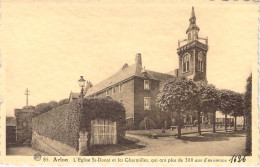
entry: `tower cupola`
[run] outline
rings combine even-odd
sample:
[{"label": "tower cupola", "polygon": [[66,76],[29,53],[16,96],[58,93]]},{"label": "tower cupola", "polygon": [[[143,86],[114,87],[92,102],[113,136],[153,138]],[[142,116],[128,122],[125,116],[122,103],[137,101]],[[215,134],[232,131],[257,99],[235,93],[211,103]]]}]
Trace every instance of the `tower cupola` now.
[{"label": "tower cupola", "polygon": [[186,32],[187,35],[188,33],[188,42],[195,40],[198,40],[198,33],[200,29],[199,28],[196,24],[196,18],[194,10],[194,7],[192,7],[191,18],[189,19],[190,23],[190,24]]},{"label": "tower cupola", "polygon": [[208,42],[208,38],[203,38],[198,36],[198,31],[199,33],[200,29],[196,24],[196,18],[194,10],[194,7],[192,7],[191,16],[189,20],[190,23],[186,33],[188,35],[188,39],[178,40],[178,47],[177,51],[179,58],[179,69],[176,74],[181,77],[187,77],[192,79],[195,81],[207,81],[206,73],[207,69],[207,60]]}]

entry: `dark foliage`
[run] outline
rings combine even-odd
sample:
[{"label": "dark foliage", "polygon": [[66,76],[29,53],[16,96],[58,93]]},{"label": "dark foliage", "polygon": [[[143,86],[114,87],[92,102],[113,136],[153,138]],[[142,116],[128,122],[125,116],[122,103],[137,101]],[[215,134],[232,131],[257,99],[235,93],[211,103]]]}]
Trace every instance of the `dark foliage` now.
[{"label": "dark foliage", "polygon": [[245,108],[246,126],[246,151],[248,155],[252,155],[252,73],[247,80],[246,90],[244,98],[245,104]]},{"label": "dark foliage", "polygon": [[33,109],[34,111],[35,107],[36,106],[25,106],[21,109]]},{"label": "dark foliage", "polygon": [[33,131],[41,135],[57,141],[59,141],[68,145],[72,147],[77,148],[78,146],[78,137],[79,133],[80,117],[81,113],[80,112],[80,107],[76,101],[75,102],[63,105],[54,109],[44,113],[32,119],[33,125]]},{"label": "dark foliage", "polygon": [[41,103],[37,105],[36,105],[35,109],[36,113],[42,114],[51,110],[57,107],[58,107],[58,103],[54,101],[50,101],[49,103]]},{"label": "dark foliage", "polygon": [[[115,101],[106,99],[84,99],[84,115],[81,111],[81,105],[80,100],[76,100],[72,102],[55,108],[38,116],[33,119],[33,130],[40,135],[47,137],[54,140],[59,141],[77,149],[78,149],[78,142],[80,129],[83,121],[85,122],[86,130],[91,131],[91,121],[98,118],[109,119],[113,121],[117,121],[118,129],[117,128],[119,142],[124,136],[125,131],[124,127],[125,123],[125,110],[123,106],[119,103]],[[45,105],[49,107],[51,105]],[[84,119],[81,117],[84,116]]]},{"label": "dark foliage", "polygon": [[65,104],[68,104],[69,103],[69,99],[63,99],[59,101],[58,105],[61,106]]}]

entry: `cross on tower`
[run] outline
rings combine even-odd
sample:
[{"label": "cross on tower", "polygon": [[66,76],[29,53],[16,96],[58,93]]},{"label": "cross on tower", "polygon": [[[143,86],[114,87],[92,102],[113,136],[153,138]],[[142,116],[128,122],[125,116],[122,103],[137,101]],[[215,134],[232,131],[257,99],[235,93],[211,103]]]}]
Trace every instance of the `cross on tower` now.
[{"label": "cross on tower", "polygon": [[29,92],[28,87],[25,91],[26,99],[26,105],[28,108],[28,96],[30,95]]}]

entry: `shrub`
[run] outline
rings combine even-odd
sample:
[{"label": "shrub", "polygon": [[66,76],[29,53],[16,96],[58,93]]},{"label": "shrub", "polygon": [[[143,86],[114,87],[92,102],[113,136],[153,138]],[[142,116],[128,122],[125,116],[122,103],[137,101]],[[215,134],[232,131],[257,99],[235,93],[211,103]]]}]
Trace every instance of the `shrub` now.
[{"label": "shrub", "polygon": [[142,129],[152,129],[156,128],[156,125],[154,121],[153,120],[146,117],[145,117],[143,121],[141,121],[139,126],[141,130]]},{"label": "shrub", "polygon": [[58,103],[55,101],[50,101],[48,104],[52,109],[58,107]]},{"label": "shrub", "polygon": [[36,104],[35,110],[37,113],[42,114],[53,109],[54,107],[55,109],[58,105],[58,103],[54,101],[50,101],[49,103],[41,103],[37,105]]},{"label": "shrub", "polygon": [[41,103],[37,105],[36,104],[35,110],[36,112],[43,113],[48,111],[49,109],[50,111],[49,105],[48,107],[47,103]]},{"label": "shrub", "polygon": [[59,101],[58,105],[61,106],[65,104],[68,104],[69,103],[69,99],[63,99]]},{"label": "shrub", "polygon": [[86,113],[87,119],[91,119],[91,120],[99,118],[108,119],[113,120],[111,121],[119,120],[123,120],[125,123],[125,110],[123,106],[118,102],[111,99],[103,98],[87,98],[89,99],[84,99],[84,108]]},{"label": "shrub", "polygon": [[35,107],[33,106],[25,106],[21,109],[35,109]]}]

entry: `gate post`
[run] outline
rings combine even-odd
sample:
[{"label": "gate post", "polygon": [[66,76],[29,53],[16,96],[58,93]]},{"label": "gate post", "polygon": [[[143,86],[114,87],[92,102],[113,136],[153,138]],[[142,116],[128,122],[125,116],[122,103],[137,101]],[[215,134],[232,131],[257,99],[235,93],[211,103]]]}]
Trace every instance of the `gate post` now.
[{"label": "gate post", "polygon": [[78,154],[79,156],[84,155],[88,155],[89,153],[87,144],[88,140],[88,132],[86,131],[80,131],[79,140],[79,147]]}]

